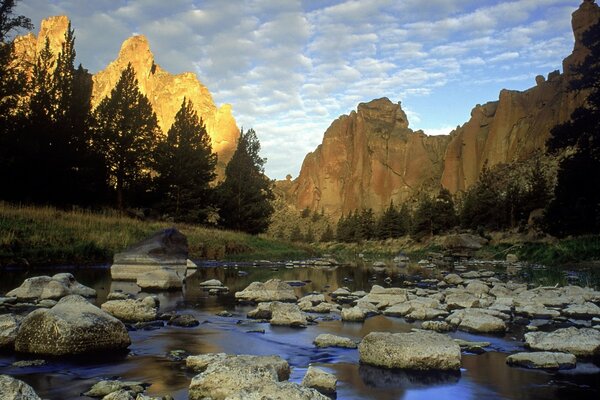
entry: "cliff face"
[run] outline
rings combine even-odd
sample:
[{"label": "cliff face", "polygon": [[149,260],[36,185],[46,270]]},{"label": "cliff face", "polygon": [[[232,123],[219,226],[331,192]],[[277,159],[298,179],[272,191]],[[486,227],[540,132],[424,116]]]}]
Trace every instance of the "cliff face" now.
[{"label": "cliff face", "polygon": [[587,93],[569,91],[569,83],[572,78],[571,68],[582,62],[589,52],[581,42],[582,33],[600,21],[600,7],[590,0],[585,0],[578,10],[573,13],[572,24],[575,37],[574,52],[563,61],[564,74],[556,71],[549,74],[548,80],[541,76],[536,77],[536,86],[522,92],[502,90],[498,100],[474,107],[469,121],[446,136],[429,137],[420,132],[412,132],[401,108],[385,98],[359,105],[357,111],[335,120],[325,133],[323,143],[313,152],[306,155],[299,177],[290,184],[280,186],[285,192],[285,198],[299,209],[307,207],[336,214],[360,208],[384,209],[392,199],[397,204],[422,189],[437,189],[441,184],[453,193],[467,189],[475,183],[485,162],[490,166],[527,158],[538,149],[542,149],[553,127],[568,120],[572,112],[586,101]]},{"label": "cliff face", "polygon": [[414,132],[408,128],[408,119],[399,104],[394,104],[385,97],[368,103],[360,103],[356,111],[341,117],[332,123],[325,133],[323,143],[313,152],[306,156],[299,176],[287,190],[287,198],[292,200],[297,208],[323,209],[330,214],[346,213],[357,208],[367,208],[380,209],[387,206],[392,199],[397,203],[404,200],[416,190],[424,186],[435,185],[441,173],[443,164],[442,156],[449,137],[429,137],[421,132]]},{"label": "cliff face", "polygon": [[[212,142],[213,151],[218,154],[218,163],[217,170],[221,174],[236,148],[236,143],[239,133],[236,122],[231,112],[231,106],[227,104],[217,108],[208,89],[198,80],[195,74],[189,72],[173,76],[156,64],[147,40],[144,36],[134,36],[124,42],[117,58],[104,69],[93,76],[92,107],[96,107],[104,97],[110,94],[117,82],[123,69],[130,63],[135,69],[140,89],[149,99],[157,116],[160,128],[166,134],[172,124],[184,98],[191,100],[197,113],[203,120]],[[25,67],[32,66],[48,37],[52,52],[56,55],[60,52],[65,33],[69,25],[69,19],[63,15],[43,20],[37,37],[31,34],[20,37],[15,41],[15,49],[19,59]]]},{"label": "cliff face", "polygon": [[542,149],[553,127],[567,121],[574,110],[584,104],[588,93],[569,91],[569,83],[572,78],[572,68],[582,62],[589,52],[581,42],[583,33],[592,26],[600,22],[600,7],[592,1],[584,1],[578,10],[573,13],[572,20],[575,42],[573,53],[563,60],[563,75],[556,71],[550,73],[547,80],[541,76],[536,77],[536,86],[522,92],[505,90],[501,91],[498,101],[476,106],[472,111],[470,120],[461,127],[450,133],[451,140],[446,151],[444,170],[441,180],[443,186],[454,192],[468,189],[477,179],[485,162],[490,166],[525,159],[537,150]]}]

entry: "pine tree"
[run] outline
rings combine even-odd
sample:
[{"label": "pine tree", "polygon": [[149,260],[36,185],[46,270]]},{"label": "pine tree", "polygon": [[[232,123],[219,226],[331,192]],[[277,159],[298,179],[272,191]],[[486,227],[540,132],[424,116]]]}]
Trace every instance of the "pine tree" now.
[{"label": "pine tree", "polygon": [[373,210],[369,208],[370,209],[364,209],[357,215],[358,219],[357,224],[357,240],[369,240],[374,238],[376,229],[375,220]]},{"label": "pine tree", "polygon": [[574,69],[576,77],[570,84],[572,90],[580,91],[585,90],[589,92],[586,104],[573,112],[571,120],[553,129],[547,144],[548,150],[556,154],[566,150],[571,150],[560,162],[553,199],[547,208],[544,217],[547,231],[559,237],[574,234],[599,233],[600,229],[600,24],[596,24],[583,34],[582,42],[590,51],[584,62]]},{"label": "pine tree", "polygon": [[270,217],[274,210],[271,202],[274,198],[272,191],[272,183],[264,173],[264,165],[267,160],[260,157],[260,144],[254,130],[251,129],[245,132],[241,131],[236,150],[225,170],[225,179],[218,189],[218,194],[222,225],[227,228],[243,231],[253,234],[264,232],[268,227]]},{"label": "pine tree", "polygon": [[159,145],[156,168],[161,209],[179,221],[194,222],[204,222],[212,199],[212,189],[210,184],[215,178],[216,155],[212,153],[211,141],[204,125],[194,109],[192,102],[184,99],[180,109],[176,115],[174,122],[167,134],[166,140]]},{"label": "pine tree", "polygon": [[322,235],[320,239],[320,242],[330,242],[334,240],[335,236],[333,230],[329,224],[328,224]]},{"label": "pine tree", "polygon": [[115,189],[118,209],[123,210],[125,203],[125,194],[135,192],[147,180],[152,165],[159,133],[156,116],[147,97],[140,92],[133,67],[130,63],[123,71],[115,87],[108,96],[101,101],[95,112],[95,134],[93,140],[105,157],[112,185]]}]

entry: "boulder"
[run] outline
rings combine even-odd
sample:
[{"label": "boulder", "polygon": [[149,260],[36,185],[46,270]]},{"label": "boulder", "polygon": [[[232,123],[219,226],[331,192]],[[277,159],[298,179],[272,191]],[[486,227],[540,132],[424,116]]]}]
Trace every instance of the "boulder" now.
[{"label": "boulder", "polygon": [[187,238],[175,228],[169,228],[155,233],[150,237],[129,247],[125,251],[115,254],[113,264],[111,267],[111,275],[113,280],[136,280],[140,275],[154,270],[163,268],[170,269],[177,273],[182,281],[185,276],[185,272],[187,267],[188,251],[188,247]]},{"label": "boulder", "polygon": [[534,369],[572,369],[576,367],[576,356],[568,353],[554,352],[521,352],[507,356],[506,363],[511,366],[517,366]]},{"label": "boulder", "polygon": [[450,285],[458,285],[462,283],[463,283],[464,280],[459,275],[452,273],[447,275],[443,278],[446,283]]},{"label": "boulder", "polygon": [[31,386],[22,381],[7,375],[0,375],[0,394],[2,394],[2,400],[41,400],[39,396],[35,392]]},{"label": "boulder", "polygon": [[519,315],[523,315],[532,318],[552,318],[560,316],[560,312],[558,311],[547,308],[542,304],[532,303],[527,305],[519,306],[515,307],[515,313]]},{"label": "boulder", "polygon": [[456,292],[448,293],[445,298],[446,306],[447,304],[448,309],[473,308],[480,306],[480,299],[472,294],[462,291],[458,291]]},{"label": "boulder", "polygon": [[600,331],[589,328],[584,328],[580,329],[573,327],[568,328],[562,328],[550,333],[542,332],[530,332],[525,334],[525,341],[527,346],[533,350],[565,352],[573,354],[577,356],[595,356],[600,355]]},{"label": "boulder", "polygon": [[18,331],[15,343],[15,350],[20,352],[47,355],[73,355],[89,353],[124,350],[132,343],[123,323],[117,319],[86,301],[83,297],[76,295],[71,295],[61,299],[52,309],[37,309],[24,318]]},{"label": "boulder", "polygon": [[302,386],[312,388],[326,395],[332,395],[336,393],[336,388],[337,380],[335,375],[328,373],[322,369],[311,366],[309,366],[305,375],[302,381]]},{"label": "boulder", "polygon": [[20,325],[22,318],[18,316],[10,314],[0,315],[0,349],[13,349],[18,329]]},{"label": "boulder", "polygon": [[215,400],[227,398],[244,389],[258,389],[267,382],[279,382],[289,378],[290,370],[288,363],[284,360],[277,356],[259,356],[243,355],[237,356],[222,354],[191,356],[187,358],[186,365],[201,373],[192,379],[189,389],[189,399],[199,399],[210,398]]},{"label": "boulder", "polygon": [[350,348],[352,349],[357,348],[357,344],[352,339],[344,337],[334,335],[330,334],[319,334],[313,342],[317,347],[333,347]]},{"label": "boulder", "polygon": [[279,326],[306,327],[307,323],[306,317],[296,304],[284,303],[275,301],[275,302],[270,303],[271,315],[270,324]]},{"label": "boulder", "polygon": [[73,294],[88,297],[96,297],[96,291],[77,282],[72,274],[68,273],[60,273],[51,277],[47,276],[41,276],[29,278],[24,281],[21,286],[7,293],[7,297],[16,297],[20,300],[30,300],[57,299]]},{"label": "boulder", "polygon": [[194,327],[200,325],[200,323],[193,315],[187,314],[179,314],[181,315],[177,315],[170,319],[169,324],[170,325],[182,327]]},{"label": "boulder", "polygon": [[467,292],[477,296],[480,296],[488,293],[490,290],[489,286],[488,286],[484,283],[478,280],[475,280],[470,282],[469,283],[465,288],[466,292]]},{"label": "boulder", "polygon": [[286,283],[278,279],[272,279],[264,283],[260,282],[253,282],[241,292],[236,292],[235,295],[236,300],[248,302],[257,302],[255,303],[276,301],[285,302],[296,302],[297,298],[293,288]]},{"label": "boulder", "polygon": [[341,317],[343,321],[356,322],[360,322],[364,321],[367,317],[378,314],[379,312],[376,306],[369,302],[363,302],[361,299],[356,306],[348,308],[343,308],[341,312]]},{"label": "boulder", "polygon": [[501,333],[506,331],[506,325],[504,321],[500,316],[499,312],[495,312],[491,310],[475,309],[465,309],[456,311],[446,318],[446,321],[458,327],[459,330],[476,333]]},{"label": "boulder", "polygon": [[129,391],[135,393],[135,394],[142,393],[147,385],[142,382],[132,381],[106,380],[102,380],[93,385],[87,392],[82,394],[89,397],[96,397],[101,398],[115,392],[124,391]]},{"label": "boulder", "polygon": [[453,329],[452,325],[444,321],[424,321],[421,325],[422,329],[431,330],[436,332],[440,332],[440,333],[452,331]]},{"label": "boulder", "polygon": [[[231,395],[227,396],[226,400],[313,400],[331,400],[330,397],[324,395],[315,389],[306,387],[292,382],[284,382],[262,381],[261,384],[255,387],[251,386],[246,386],[240,390]],[[215,400],[220,399],[220,397],[214,397]]]},{"label": "boulder", "polygon": [[361,363],[387,368],[395,368],[417,370],[459,370],[461,361],[461,353],[459,345],[447,336],[439,333],[424,331],[405,333],[395,333],[373,332],[365,336],[359,346],[359,354]]},{"label": "boulder", "polygon": [[365,296],[361,299],[361,301],[373,303],[379,308],[387,307],[392,306],[396,304],[401,303],[408,301],[408,297],[406,289],[396,288],[384,288],[378,285],[373,285],[371,291]]},{"label": "boulder", "polygon": [[270,320],[272,316],[271,306],[271,302],[263,302],[258,304],[256,308],[248,312],[247,317],[253,319],[255,319]]},{"label": "boulder", "polygon": [[158,300],[152,296],[148,296],[142,299],[111,300],[106,302],[101,305],[102,309],[115,317],[126,322],[140,322],[156,320],[158,316]]},{"label": "boulder", "polygon": [[137,277],[136,284],[141,288],[148,291],[159,291],[163,290],[168,291],[181,289],[183,286],[182,278],[172,269],[158,268],[141,274]]},{"label": "boulder", "polygon": [[600,316],[600,308],[595,303],[587,302],[583,304],[577,304],[571,305],[566,308],[562,311],[562,314],[570,318],[589,319]]}]

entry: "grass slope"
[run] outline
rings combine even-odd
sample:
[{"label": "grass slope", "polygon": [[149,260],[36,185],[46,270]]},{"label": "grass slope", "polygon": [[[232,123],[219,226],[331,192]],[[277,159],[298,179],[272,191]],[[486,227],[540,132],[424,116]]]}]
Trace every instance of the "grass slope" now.
[{"label": "grass slope", "polygon": [[310,247],[243,233],[213,229],[191,225],[152,221],[143,221],[119,215],[113,212],[97,213],[86,211],[72,211],[68,212],[49,207],[16,206],[0,202],[0,265],[17,264],[44,265],[73,264],[88,264],[110,262],[113,254],[161,229],[174,226],[187,236],[192,259],[247,260],[265,259],[272,260],[302,259],[313,255]]}]

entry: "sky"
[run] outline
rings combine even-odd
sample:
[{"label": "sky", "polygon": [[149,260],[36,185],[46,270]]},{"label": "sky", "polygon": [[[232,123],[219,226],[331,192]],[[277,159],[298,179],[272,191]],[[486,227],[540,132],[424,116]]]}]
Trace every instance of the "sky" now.
[{"label": "sky", "polygon": [[148,38],[156,63],[171,73],[193,71],[208,88],[218,106],[224,103],[230,103],[239,127],[256,129],[262,148],[261,155],[267,158],[266,173],[271,178],[283,179],[287,174],[297,177],[305,155],[321,143],[325,130],[340,115],[350,113],[360,103],[383,97],[402,104],[413,130],[421,129],[428,134],[444,134],[468,121],[473,106],[496,100],[501,89],[524,90],[535,85],[535,77],[561,68],[562,59],[572,52],[574,42],[570,20],[582,0],[245,0],[20,0],[15,11],[32,19],[36,33],[43,18],[55,15],[69,15],[75,32],[77,61],[94,74],[117,57],[122,42],[133,34],[143,34]]}]

